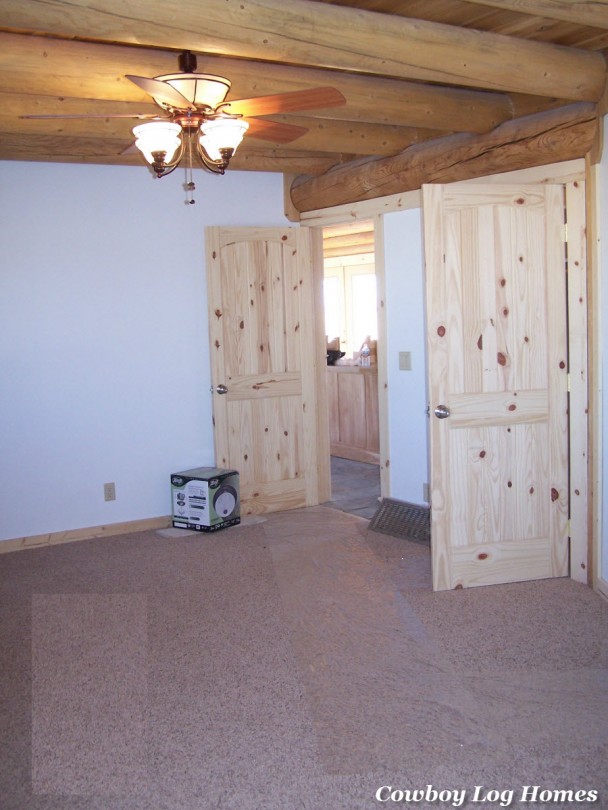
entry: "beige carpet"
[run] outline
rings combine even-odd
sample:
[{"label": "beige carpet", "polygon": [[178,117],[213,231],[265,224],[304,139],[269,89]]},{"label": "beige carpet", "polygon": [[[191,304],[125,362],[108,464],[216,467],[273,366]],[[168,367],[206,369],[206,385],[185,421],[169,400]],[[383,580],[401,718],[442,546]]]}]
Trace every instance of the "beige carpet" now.
[{"label": "beige carpet", "polygon": [[[570,801],[576,791],[599,791],[598,807],[608,807],[608,605],[590,590],[566,579],[432,594],[428,547],[367,531],[367,521],[330,508],[317,508],[267,516],[267,520],[207,535],[144,533],[0,555],[2,661],[0,791],[1,810],[223,810],[412,807],[585,807]],[[520,803],[525,785],[548,801]]]}]

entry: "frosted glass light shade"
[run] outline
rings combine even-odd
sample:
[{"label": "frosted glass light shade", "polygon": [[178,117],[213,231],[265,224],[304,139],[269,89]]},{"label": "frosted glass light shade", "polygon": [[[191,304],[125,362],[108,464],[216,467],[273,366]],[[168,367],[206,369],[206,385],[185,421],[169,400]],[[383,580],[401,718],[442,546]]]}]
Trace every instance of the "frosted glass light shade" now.
[{"label": "frosted glass light shade", "polygon": [[248,123],[240,119],[221,118],[208,121],[201,125],[201,134],[199,141],[201,145],[209,157],[213,160],[222,160],[220,149],[229,148],[235,151],[242,140],[244,135],[249,127]]},{"label": "frosted glass light shade", "polygon": [[157,79],[168,83],[184,96],[189,102],[199,107],[207,106],[214,109],[219,104],[223,102],[231,86],[231,82],[226,78],[209,74],[189,73],[178,73],[158,76]]},{"label": "frosted glass light shade", "polygon": [[154,163],[153,152],[166,152],[164,163],[170,163],[180,145],[180,141],[182,129],[179,124],[161,121],[153,121],[134,127],[132,131],[136,139],[135,144],[150,164]]}]

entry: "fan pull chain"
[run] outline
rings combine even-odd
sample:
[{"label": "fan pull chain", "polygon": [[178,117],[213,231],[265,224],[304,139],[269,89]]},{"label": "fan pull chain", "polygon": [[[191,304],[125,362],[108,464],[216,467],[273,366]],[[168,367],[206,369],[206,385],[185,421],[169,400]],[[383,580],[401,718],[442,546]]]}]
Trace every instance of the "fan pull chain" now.
[{"label": "fan pull chain", "polygon": [[186,181],[184,185],[184,188],[186,192],[186,197],[185,204],[193,205],[196,201],[194,198],[193,193],[196,187],[193,178],[192,142],[192,131],[190,130],[187,134],[187,163],[185,171],[186,177]]}]

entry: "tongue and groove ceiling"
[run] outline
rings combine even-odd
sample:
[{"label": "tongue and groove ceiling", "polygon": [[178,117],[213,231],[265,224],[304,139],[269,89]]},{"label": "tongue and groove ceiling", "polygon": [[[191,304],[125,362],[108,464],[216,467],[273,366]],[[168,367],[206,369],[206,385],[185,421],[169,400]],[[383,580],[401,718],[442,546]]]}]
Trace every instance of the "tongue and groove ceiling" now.
[{"label": "tongue and groove ceiling", "polygon": [[[606,112],[606,55],[608,51],[608,0],[332,0],[161,0],[0,0],[0,159],[128,165],[141,164],[137,154],[123,154],[132,141],[133,120],[102,117],[118,113],[153,113],[159,111],[147,94],[125,78],[125,74],[153,76],[177,72],[177,54],[187,48],[198,55],[198,71],[226,76],[233,82],[228,100],[328,85],[343,92],[345,106],[268,117],[307,128],[302,138],[285,145],[245,138],[231,164],[231,169],[280,172],[288,176],[294,209],[304,211],[408,190],[428,181],[445,181],[597,153],[598,116]],[[95,114],[93,119],[23,120],[25,114]]]}]

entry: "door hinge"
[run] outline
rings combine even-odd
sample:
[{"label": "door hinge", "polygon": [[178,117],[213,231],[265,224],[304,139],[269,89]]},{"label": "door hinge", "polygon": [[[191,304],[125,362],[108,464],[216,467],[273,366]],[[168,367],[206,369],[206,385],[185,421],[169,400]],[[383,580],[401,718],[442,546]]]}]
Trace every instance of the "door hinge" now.
[{"label": "door hinge", "polygon": [[562,226],[563,241],[566,243],[568,242],[568,226],[565,222]]},{"label": "door hinge", "polygon": [[570,393],[571,391],[571,374],[569,373],[567,373],[567,392]]},{"label": "door hinge", "polygon": [[571,535],[571,522],[569,518],[566,525],[566,529],[567,535],[570,539]]}]

